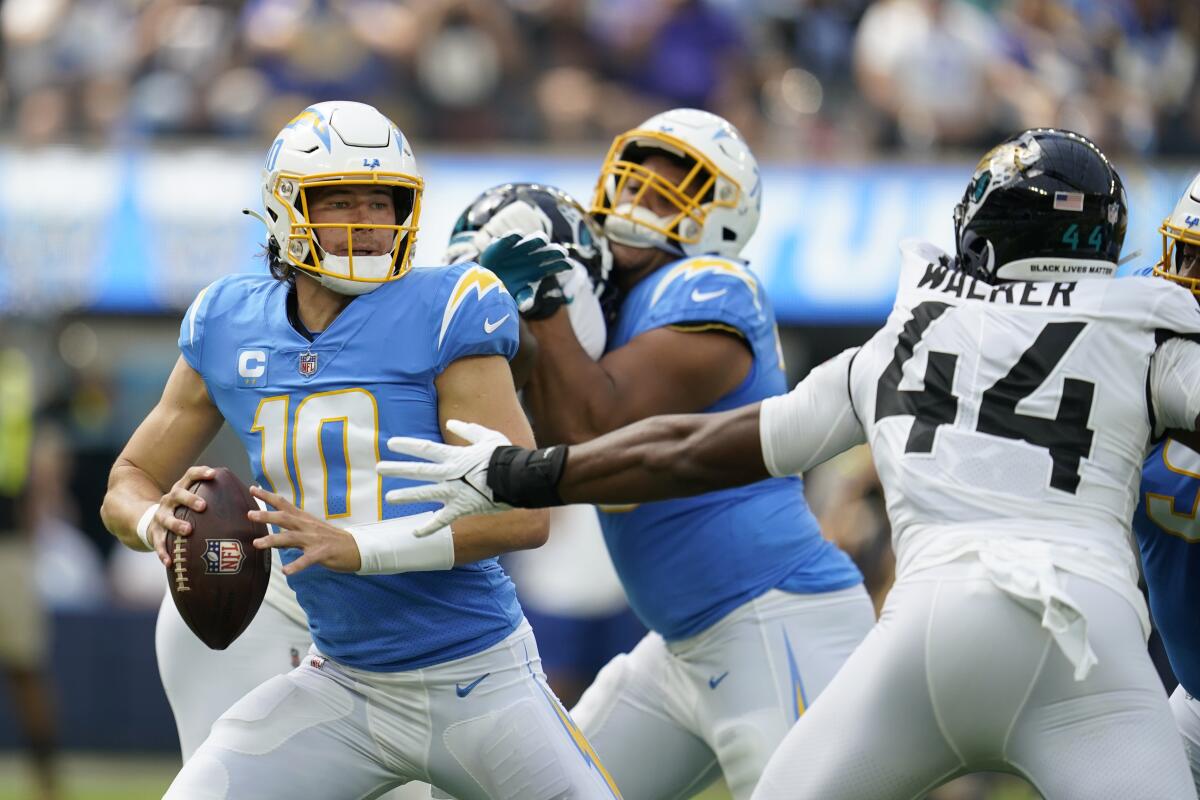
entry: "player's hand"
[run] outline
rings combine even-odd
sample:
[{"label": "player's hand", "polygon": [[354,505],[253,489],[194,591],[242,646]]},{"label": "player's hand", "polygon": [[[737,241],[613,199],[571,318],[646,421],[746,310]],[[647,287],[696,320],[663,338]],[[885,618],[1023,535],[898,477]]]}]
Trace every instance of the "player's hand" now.
[{"label": "player's hand", "polygon": [[[545,234],[540,232],[524,235],[514,232],[501,236],[490,243],[481,253],[479,263],[497,275],[504,282],[505,287],[514,299],[520,312],[527,313],[534,306],[540,284],[552,279],[556,285],[555,273],[571,270],[573,264],[563,246],[549,242]],[[563,301],[560,286],[558,292],[560,306]]]},{"label": "player's hand", "polygon": [[256,510],[246,512],[250,521],[273,525],[278,532],[253,540],[256,549],[279,548],[298,548],[304,552],[301,556],[283,567],[284,575],[293,575],[317,563],[337,572],[357,572],[361,567],[361,556],[354,538],[343,530],[327,523],[300,509],[280,495],[255,486],[249,489],[252,496],[273,507],[276,511]]},{"label": "player's hand", "polygon": [[426,461],[380,461],[376,468],[379,475],[422,481],[436,481],[425,485],[392,490],[384,495],[387,503],[406,504],[431,502],[442,503],[443,507],[424,525],[413,532],[416,537],[426,536],[464,516],[502,512],[513,509],[509,505],[495,501],[487,480],[488,465],[495,448],[512,444],[503,434],[480,425],[450,419],[446,424],[447,429],[469,442],[467,446],[450,445],[417,438],[393,437],[386,442],[389,450],[399,454],[420,458]]},{"label": "player's hand", "polygon": [[453,235],[444,256],[446,263],[454,264],[469,260],[480,262],[481,255],[495,240],[510,234],[552,234],[552,223],[543,210],[523,200],[517,200],[502,208],[478,230],[462,231]]},{"label": "player's hand", "polygon": [[180,536],[189,536],[192,532],[192,525],[175,516],[176,509],[182,506],[192,509],[198,513],[203,512],[207,502],[189,490],[190,486],[198,481],[209,480],[215,476],[215,470],[211,467],[197,465],[189,468],[184,474],[158,501],[158,507],[151,520],[147,532],[147,537],[152,544],[155,552],[162,563],[169,568],[173,562],[165,542],[168,530]]}]

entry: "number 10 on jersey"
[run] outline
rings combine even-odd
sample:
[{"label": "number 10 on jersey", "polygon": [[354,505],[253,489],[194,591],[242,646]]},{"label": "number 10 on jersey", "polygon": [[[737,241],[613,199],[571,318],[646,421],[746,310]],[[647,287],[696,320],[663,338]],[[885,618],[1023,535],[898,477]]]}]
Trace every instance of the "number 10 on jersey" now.
[{"label": "number 10 on jersey", "polygon": [[292,411],[291,397],[285,394],[260,400],[250,431],[261,438],[260,460],[261,472],[273,491],[280,492],[290,486],[294,504],[319,518],[343,520],[347,524],[376,521],[382,518],[382,480],[375,472],[375,465],[380,460],[378,407],[374,396],[365,389],[352,388],[311,394],[301,399]]}]

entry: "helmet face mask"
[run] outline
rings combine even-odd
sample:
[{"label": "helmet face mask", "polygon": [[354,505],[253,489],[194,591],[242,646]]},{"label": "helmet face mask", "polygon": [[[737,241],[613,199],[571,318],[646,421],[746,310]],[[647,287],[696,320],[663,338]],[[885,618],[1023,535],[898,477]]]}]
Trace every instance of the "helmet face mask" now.
[{"label": "helmet face mask", "polygon": [[[635,247],[652,247],[687,256],[712,254],[733,257],[742,250],[757,226],[762,196],[757,162],[735,128],[717,115],[691,109],[678,109],[657,115],[639,127],[615,138],[602,167],[590,209],[604,223],[604,230],[612,241]],[[670,176],[645,166],[651,156],[665,157],[675,168]]]},{"label": "helmet face mask", "polygon": [[[403,276],[411,267],[419,219],[423,184],[410,148],[397,127],[374,108],[358,103],[335,101],[311,106],[284,127],[271,147],[263,173],[263,199],[268,218],[269,235],[278,247],[278,259],[290,267],[310,275],[325,287],[346,295],[360,295]],[[365,221],[314,222],[311,213],[312,192],[333,187],[360,187],[383,188],[391,193],[396,218],[389,224]],[[354,237],[376,239],[374,235],[363,237],[365,231],[389,231],[391,244],[387,253],[376,255],[354,255]],[[319,231],[335,229],[346,236],[346,255],[331,254],[321,245]]]},{"label": "helmet face mask", "polygon": [[1088,139],[1072,132],[1050,129],[1027,130],[989,151],[977,165],[974,175],[954,213],[959,268],[988,282],[1000,280],[1071,280],[1114,276],[1127,224],[1127,202],[1120,178],[1105,155]]},{"label": "helmet face mask", "polygon": [[1200,271],[1189,274],[1184,273],[1184,247],[1200,247],[1200,175],[1196,175],[1172,212],[1163,222],[1159,229],[1163,244],[1162,258],[1154,267],[1153,274],[1183,285],[1200,299]]}]

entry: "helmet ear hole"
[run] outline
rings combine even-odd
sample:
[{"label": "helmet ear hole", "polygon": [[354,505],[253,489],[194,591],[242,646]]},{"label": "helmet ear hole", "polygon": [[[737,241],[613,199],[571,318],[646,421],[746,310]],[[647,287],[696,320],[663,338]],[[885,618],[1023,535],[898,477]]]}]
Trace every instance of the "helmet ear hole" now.
[{"label": "helmet ear hole", "polygon": [[737,240],[737,233],[728,227],[722,227],[722,240],[728,242],[732,242]]}]

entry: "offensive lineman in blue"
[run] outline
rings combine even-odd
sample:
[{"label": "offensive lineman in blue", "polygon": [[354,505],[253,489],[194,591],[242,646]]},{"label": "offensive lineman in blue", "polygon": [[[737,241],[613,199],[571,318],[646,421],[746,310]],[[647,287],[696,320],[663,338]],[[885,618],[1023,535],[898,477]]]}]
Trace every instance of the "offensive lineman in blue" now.
[{"label": "offensive lineman in blue", "polygon": [[[497,277],[475,264],[410,270],[423,186],[408,144],[396,126],[372,107],[347,101],[312,105],[286,126],[268,152],[263,191],[273,275],[234,275],[201,291],[182,321],[179,360],[158,404],[133,436],[114,466],[102,513],[109,528],[130,547],[155,550],[166,565],[165,530],[188,536],[190,527],[173,513],[182,504],[202,513],[204,501],[186,487],[213,474],[209,467],[191,465],[224,421],[242,438],[259,484],[251,493],[273,509],[249,512],[276,531],[255,546],[281,547],[285,571],[309,620],[314,649],[298,669],[262,684],[227,711],[169,788],[167,798],[365,798],[411,780],[427,781],[460,800],[533,797],[608,798],[620,796],[587,742],[545,684],[534,639],[496,555],[545,541],[546,521],[540,512],[467,520],[421,541],[409,535],[422,509],[383,504],[390,483],[374,473],[385,440],[400,433],[449,442],[477,423],[491,425],[517,441],[532,445],[533,437],[518,404],[507,362],[517,348],[517,309]],[[445,422],[453,417],[472,421],[462,428]]]},{"label": "offensive lineman in blue", "polygon": [[[772,751],[874,624],[873,609],[856,568],[820,531],[804,500],[801,481],[793,476],[689,498],[600,511],[608,549],[633,609],[651,631],[631,653],[615,657],[571,712],[627,796],[647,799],[688,797],[722,775],[736,798],[749,798]],[[584,353],[562,309],[547,318],[525,320],[539,347],[524,399],[542,444],[581,442],[652,415],[724,410],[788,391],[772,307],[754,273],[737,256],[755,229],[762,197],[757,164],[737,130],[722,118],[699,110],[679,109],[660,114],[616,139],[603,166],[591,211],[603,222],[623,300],[604,356],[597,362]],[[514,296],[529,289],[498,268]]]},{"label": "offensive lineman in blue", "polygon": [[[1160,632],[1179,685],[1170,698],[1172,710],[1183,736],[1196,785],[1200,792],[1200,692],[1200,453],[1168,436],[1155,443],[1145,461],[1133,528],[1139,545],[1153,618]],[[1163,239],[1163,256],[1153,273],[1188,287],[1200,299],[1200,175],[1196,176],[1160,229]]]}]

